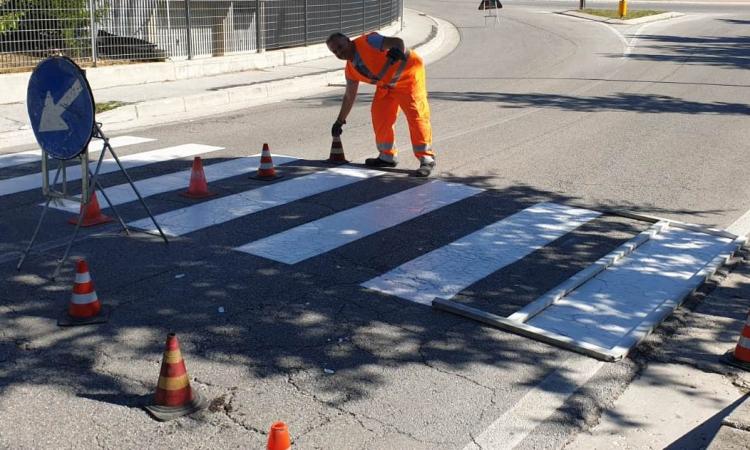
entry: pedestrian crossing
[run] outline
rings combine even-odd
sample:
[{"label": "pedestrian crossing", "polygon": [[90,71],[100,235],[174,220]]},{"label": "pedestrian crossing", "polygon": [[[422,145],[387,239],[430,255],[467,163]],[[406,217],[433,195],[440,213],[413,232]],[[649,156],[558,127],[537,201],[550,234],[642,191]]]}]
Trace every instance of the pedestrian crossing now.
[{"label": "pedestrian crossing", "polygon": [[[513,314],[499,315],[461,302],[461,294],[473,286],[521,262],[535,260],[540,251],[566,239],[579,239],[585,248],[585,236],[572,237],[580,228],[604,218],[604,212],[543,200],[536,204],[516,205],[498,219],[478,224],[472,230],[403,261],[385,262],[377,275],[356,281],[364,297],[392,301],[396,298],[415,304],[435,307],[607,360],[625,353],[633,346],[707,276],[741,245],[739,237],[667,221],[658,223],[624,244],[628,249],[614,248],[616,255],[597,261],[547,294],[518,305]],[[322,194],[346,196],[354,188],[370,183],[368,195],[344,208],[336,208],[288,229],[268,229],[242,237],[243,227],[232,235],[238,240],[225,245],[237,252],[304,271],[310,261],[322,260],[373,240],[375,236],[410,228],[415,223],[430,223],[430,228],[444,225],[431,222],[450,206],[460,205],[489,193],[484,188],[436,179],[397,184],[398,175],[353,165],[319,167],[291,156],[274,155],[275,165],[306,167],[276,181],[236,183],[224,194],[185,205],[185,201],[167,203],[155,218],[166,235],[177,237],[253,221],[261,212],[290,207]],[[125,167],[157,166],[181,158],[212,154],[224,147],[192,143],[134,153],[120,158]],[[136,186],[145,198],[185,189],[191,176],[188,159],[183,169],[135,180]],[[240,156],[203,166],[208,183],[249,175],[259,168],[260,155]],[[40,173],[30,173],[0,180],[0,199],[40,187]],[[105,188],[112,205],[125,205],[138,200],[128,183]],[[127,222],[130,227],[149,233],[158,233],[151,219],[143,216]],[[148,138],[124,137],[112,145],[136,145],[154,141]],[[77,213],[80,203],[68,200],[56,203],[53,208]],[[105,160],[99,173],[105,175],[119,170],[113,160]],[[80,166],[70,166],[68,180],[80,179]],[[544,282],[528,272],[529,284]],[[6,163],[24,160],[7,155]],[[378,193],[387,184],[392,192]],[[222,245],[202,239],[200,244]],[[351,267],[368,262],[353,260]],[[487,203],[488,212],[495,205]]]}]

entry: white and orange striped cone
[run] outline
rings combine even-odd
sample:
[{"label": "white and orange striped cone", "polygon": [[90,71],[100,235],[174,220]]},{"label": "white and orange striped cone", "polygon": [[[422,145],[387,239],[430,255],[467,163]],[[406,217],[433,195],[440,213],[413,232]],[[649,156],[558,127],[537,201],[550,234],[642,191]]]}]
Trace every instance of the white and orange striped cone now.
[{"label": "white and orange striped cone", "polygon": [[268,144],[264,142],[261,155],[260,164],[258,169],[256,175],[250,177],[252,178],[264,181],[268,181],[276,179],[281,177],[282,175],[276,172]]},{"label": "white and orange striped cone", "polygon": [[84,259],[80,259],[77,263],[75,280],[71,297],[68,308],[63,312],[58,321],[58,326],[70,326],[87,325],[101,323],[105,323],[108,321],[109,309],[102,306],[100,301],[94,288],[94,284],[89,272],[88,265]]},{"label": "white and orange striped cone", "polygon": [[336,164],[341,164],[350,162],[346,158],[344,152],[342,142],[340,137],[334,136],[333,139],[330,152],[329,157],[325,162]]},{"label": "white and orange striped cone", "polygon": [[196,156],[194,159],[191,171],[191,175],[187,191],[181,192],[180,195],[184,197],[195,199],[200,199],[216,195],[216,193],[209,191],[202,162],[200,156]]},{"label": "white and orange striped cone", "polygon": [[722,357],[722,361],[731,365],[750,371],[750,312],[748,315],[734,351],[729,351]]},{"label": "white and orange striped cone", "polygon": [[197,391],[192,389],[189,382],[189,378],[175,333],[169,333],[167,339],[153,403],[143,407],[155,418],[163,422],[196,412],[208,406],[207,399]]},{"label": "white and orange striped cone", "polygon": [[[104,215],[101,211],[97,196],[96,189],[91,192],[91,197],[88,205],[81,204],[80,212],[83,216],[81,223],[81,227],[89,227],[101,224],[108,223],[114,221],[111,217]],[[78,223],[79,216],[73,216],[67,222],[74,225]]]}]

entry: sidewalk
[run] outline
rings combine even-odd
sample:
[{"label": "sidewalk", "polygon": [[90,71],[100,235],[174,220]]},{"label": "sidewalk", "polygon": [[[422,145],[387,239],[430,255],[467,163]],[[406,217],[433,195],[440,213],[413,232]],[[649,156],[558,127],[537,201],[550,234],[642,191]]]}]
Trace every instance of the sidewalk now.
[{"label": "sidewalk", "polygon": [[[602,405],[605,411],[590,431],[578,435],[567,447],[571,449],[650,448],[705,448],[720,449],[747,448],[750,441],[750,402],[744,401],[750,386],[750,374],[718,362],[719,356],[735,346],[750,305],[750,270],[745,259],[707,296],[691,300],[694,310],[680,309],[635,351],[633,360],[645,367],[613,405]],[[97,102],[120,101],[126,105],[98,115],[97,120],[104,123],[107,131],[158,125],[312,94],[328,89],[339,89],[343,84],[343,62],[330,55],[324,44],[300,49],[279,50],[256,54],[186,61],[97,68],[86,70]],[[406,8],[403,29],[400,22],[382,30],[383,34],[399,36],[429,62],[451,51],[458,44],[458,31],[446,22]],[[0,95],[0,153],[12,152],[11,147],[36,146],[25,106],[25,83],[22,75],[16,75],[11,90]],[[0,77],[4,87],[12,83],[6,74]]]},{"label": "sidewalk", "polygon": [[723,269],[669,318],[630,355],[637,365],[646,366],[639,375],[604,413],[593,428],[577,436],[565,449],[706,449],[719,450],[748,448],[750,441],[750,403],[747,399],[750,388],[750,373],[719,361],[724,352],[734,349],[750,308],[750,271],[747,250],[743,250],[730,274]]},{"label": "sidewalk", "polygon": [[[184,61],[87,68],[87,76],[97,103],[116,101],[125,105],[97,115],[97,121],[104,123],[107,131],[156,125],[220,113],[312,94],[333,87],[339,88],[344,84],[343,71],[344,63],[332,56],[324,43],[313,46],[242,55]],[[446,22],[406,8],[403,20],[379,31],[383,34],[399,36],[428,62],[437,55],[451,51],[458,44],[458,31]],[[0,75],[0,81],[10,88],[0,95],[0,150],[36,144],[29,123],[25,100],[29,73],[21,74]]]}]

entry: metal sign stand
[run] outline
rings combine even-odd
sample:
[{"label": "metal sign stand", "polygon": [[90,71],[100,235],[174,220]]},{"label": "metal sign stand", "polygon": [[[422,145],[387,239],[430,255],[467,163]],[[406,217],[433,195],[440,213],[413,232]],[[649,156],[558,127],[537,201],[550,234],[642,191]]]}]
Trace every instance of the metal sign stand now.
[{"label": "metal sign stand", "polygon": [[[123,219],[106,194],[104,188],[98,181],[98,177],[105,153],[109,151],[159,232],[165,243],[168,244],[168,240],[131,178],[117,156],[107,138],[101,130],[101,124],[94,122],[93,137],[103,140],[103,145],[93,174],[89,166],[88,148],[79,155],[81,166],[81,177],[82,185],[80,199],[80,209],[74,233],[67,245],[64,253],[51,277],[53,281],[58,275],[62,265],[67,258],[73,243],[77,237],[86,211],[98,187],[109,207],[113,210],[126,234],[130,234],[129,230]],[[49,183],[49,156],[47,152],[42,150],[43,193],[46,198],[45,205],[32,237],[17,266],[18,271],[32,248],[39,232],[51,201],[58,199],[77,199],[67,193],[67,185],[65,160],[58,160],[58,165],[52,184]],[[61,190],[55,190],[60,174],[62,174]]]}]

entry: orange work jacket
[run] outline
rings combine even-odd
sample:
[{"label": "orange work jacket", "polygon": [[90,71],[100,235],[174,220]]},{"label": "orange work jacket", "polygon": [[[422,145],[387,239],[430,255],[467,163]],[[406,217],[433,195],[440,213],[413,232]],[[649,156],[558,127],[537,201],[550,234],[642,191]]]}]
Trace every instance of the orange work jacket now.
[{"label": "orange work jacket", "polygon": [[352,41],[355,45],[355,55],[353,61],[347,61],[345,72],[345,78],[377,85],[382,88],[410,88],[418,77],[415,76],[419,70],[423,70],[423,61],[414,51],[406,50],[407,61],[394,61],[389,59],[386,52],[375,48],[367,42],[367,38],[371,33],[358,37]]}]

